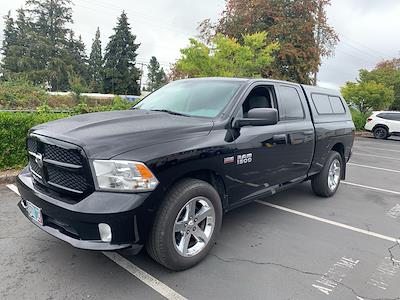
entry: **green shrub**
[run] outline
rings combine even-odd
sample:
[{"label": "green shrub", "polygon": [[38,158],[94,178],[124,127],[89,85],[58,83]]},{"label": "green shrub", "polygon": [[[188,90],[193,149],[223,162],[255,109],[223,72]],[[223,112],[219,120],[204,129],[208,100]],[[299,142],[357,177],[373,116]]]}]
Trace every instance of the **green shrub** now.
[{"label": "green shrub", "polygon": [[73,76],[70,80],[70,88],[72,92],[75,99],[75,103],[79,105],[82,101],[81,98],[81,94],[86,92],[89,90],[88,89],[84,82],[82,78],[78,76]]},{"label": "green shrub", "polygon": [[85,101],[81,101],[78,105],[76,105],[73,109],[74,114],[82,114],[90,112],[90,110],[86,102]]},{"label": "green shrub", "polygon": [[0,146],[0,170],[6,169],[17,168],[26,165],[27,159],[27,154],[25,148],[26,137],[29,129],[34,126],[39,124],[69,116],[68,114],[50,113],[22,113],[0,112],[0,137],[1,141]]},{"label": "green shrub", "polygon": [[368,119],[369,114],[363,114],[359,111],[355,109],[351,109],[351,112],[353,120],[354,123],[357,131],[363,131],[366,123],[367,117]]},{"label": "green shrub", "polygon": [[[133,103],[119,97],[115,97],[113,100],[112,105],[108,105],[89,107],[85,101],[81,101],[78,105],[71,107],[64,106],[57,109],[70,111],[67,113],[58,113],[54,112],[52,107],[48,105],[47,101],[44,101],[41,105],[36,107],[36,112],[30,113],[20,112],[16,113],[8,112],[0,112],[0,137],[1,141],[0,148],[0,170],[22,167],[27,164],[27,156],[25,148],[25,141],[29,129],[36,125],[58,119],[73,115],[91,112],[118,110],[123,110],[128,109],[133,106]],[[80,100],[84,100],[82,96]]]},{"label": "green shrub", "polygon": [[68,94],[70,95],[49,95],[49,100],[48,98],[47,104],[51,107],[55,109],[60,109],[63,107],[70,107],[68,108],[75,106],[76,102],[73,94]]},{"label": "green shrub", "polygon": [[124,99],[119,96],[115,96],[113,99],[112,106],[112,110],[123,110],[128,109],[133,106],[133,103],[128,101],[129,100]]},{"label": "green shrub", "polygon": [[52,108],[46,103],[44,103],[41,105],[36,107],[36,111],[39,113],[50,113],[52,112]]},{"label": "green shrub", "polygon": [[0,108],[7,109],[30,108],[34,108],[42,104],[47,101],[48,95],[43,87],[33,85],[33,84],[28,81],[27,81],[21,79],[17,80],[0,82]]}]

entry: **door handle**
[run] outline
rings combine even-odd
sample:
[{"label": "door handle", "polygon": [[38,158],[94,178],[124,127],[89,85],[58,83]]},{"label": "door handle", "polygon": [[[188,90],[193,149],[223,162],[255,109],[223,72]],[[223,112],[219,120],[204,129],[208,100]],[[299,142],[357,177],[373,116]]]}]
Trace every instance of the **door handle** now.
[{"label": "door handle", "polygon": [[278,144],[287,144],[287,135],[285,134],[280,134],[276,135],[273,135],[272,139],[273,143]]}]

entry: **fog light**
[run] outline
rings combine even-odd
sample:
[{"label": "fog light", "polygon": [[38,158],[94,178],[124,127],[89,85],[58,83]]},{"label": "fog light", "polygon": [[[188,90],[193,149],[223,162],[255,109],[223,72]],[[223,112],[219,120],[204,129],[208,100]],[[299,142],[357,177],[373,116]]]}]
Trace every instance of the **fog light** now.
[{"label": "fog light", "polygon": [[112,237],[111,228],[108,224],[103,223],[99,223],[101,224],[98,224],[99,231],[101,239],[104,242],[111,242]]}]

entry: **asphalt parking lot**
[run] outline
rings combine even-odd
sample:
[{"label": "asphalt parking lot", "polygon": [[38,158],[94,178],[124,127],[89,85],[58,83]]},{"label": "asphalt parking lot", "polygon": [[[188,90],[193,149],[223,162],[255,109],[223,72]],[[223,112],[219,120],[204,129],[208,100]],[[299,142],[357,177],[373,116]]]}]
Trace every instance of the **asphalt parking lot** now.
[{"label": "asphalt parking lot", "polygon": [[225,216],[221,235],[211,253],[201,264],[187,271],[175,273],[165,269],[151,260],[144,251],[136,257],[110,253],[91,252],[76,249],[44,233],[23,217],[16,206],[19,196],[7,186],[0,186],[0,299],[162,299],[166,297],[172,299],[389,299],[400,299],[400,190],[400,139],[381,141],[365,138],[357,138],[348,170],[346,182],[342,183],[337,194],[333,198],[324,199],[314,196],[309,183],[303,183],[295,188],[245,206],[229,213]]}]

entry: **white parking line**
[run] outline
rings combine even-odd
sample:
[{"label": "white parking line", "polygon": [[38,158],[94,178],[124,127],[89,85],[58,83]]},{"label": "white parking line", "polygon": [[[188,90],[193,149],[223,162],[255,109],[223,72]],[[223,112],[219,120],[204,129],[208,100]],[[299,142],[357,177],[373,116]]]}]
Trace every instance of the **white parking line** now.
[{"label": "white parking line", "polygon": [[398,170],[383,168],[377,167],[365,165],[352,163],[347,163],[347,165],[359,167],[374,169],[384,171],[398,173],[400,173],[400,170]]},{"label": "white parking line", "polygon": [[305,213],[277,205],[271,203],[258,200],[256,200],[257,203],[294,214],[301,216],[321,222],[339,227],[374,237],[392,242],[399,243],[400,241],[400,240],[393,237],[386,236],[378,233],[376,233],[348,225],[334,221],[326,219]]},{"label": "white parking line", "polygon": [[386,159],[396,160],[400,161],[400,158],[391,157],[387,156],[383,156],[377,155],[367,154],[356,152],[352,153],[355,155],[365,156],[372,157],[374,157]]},{"label": "white parking line", "polygon": [[[175,300],[186,300],[186,298],[181,295],[157,279],[140,268],[135,265],[131,262],[120,255],[114,252],[102,252],[105,256],[114,262],[144,283],[163,296],[168,299]],[[8,184],[7,186],[10,190],[19,195],[20,194],[17,188],[14,184]]]},{"label": "white parking line", "polygon": [[393,152],[400,153],[400,150],[396,150],[384,148],[379,148],[366,146],[356,145],[355,144],[354,148],[359,148],[361,150],[365,148],[366,149],[380,150]]},{"label": "white parking line", "polygon": [[12,184],[7,184],[9,185],[6,185],[10,190],[19,195],[20,195],[20,194],[16,185]]},{"label": "white parking line", "polygon": [[346,181],[341,181],[342,184],[344,184],[359,187],[376,191],[378,191],[392,194],[399,195],[400,195],[400,192],[396,191],[395,191],[384,189],[359,184]]},{"label": "white parking line", "polygon": [[157,279],[141,269],[120,255],[114,252],[103,252],[104,255],[110,259],[136,277],[144,283],[156,291],[163,296],[168,299],[181,300],[187,299],[181,295],[164,284]]}]

